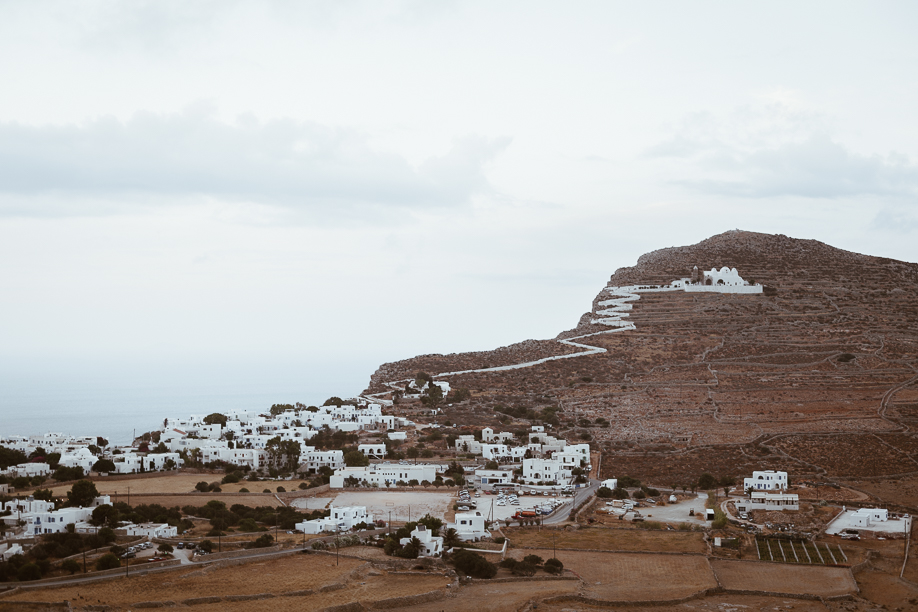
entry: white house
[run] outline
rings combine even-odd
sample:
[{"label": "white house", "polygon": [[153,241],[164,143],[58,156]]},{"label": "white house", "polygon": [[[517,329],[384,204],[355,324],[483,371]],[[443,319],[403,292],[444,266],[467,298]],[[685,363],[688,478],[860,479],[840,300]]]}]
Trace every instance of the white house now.
[{"label": "white house", "polygon": [[395,485],[400,481],[407,483],[412,480],[416,480],[420,483],[426,480],[432,483],[436,478],[437,469],[446,469],[441,466],[434,464],[404,464],[381,463],[364,467],[348,467],[337,470],[334,475],[330,477],[330,488],[344,488],[346,478],[353,477],[365,485],[382,487]]},{"label": "white house", "polygon": [[25,477],[46,476],[51,474],[50,464],[41,462],[19,464],[8,468],[2,473],[11,477]]},{"label": "white house", "polygon": [[600,482],[600,487],[606,487],[612,490],[617,489],[617,479],[611,478],[613,479],[607,479]]},{"label": "white house", "polygon": [[330,513],[329,518],[335,520],[339,525],[343,525],[343,529],[348,530],[353,528],[360,523],[364,523],[368,525],[373,523],[373,519],[372,515],[368,514],[366,507],[362,506],[336,507],[333,506],[329,508]]},{"label": "white house", "polygon": [[437,556],[441,554],[443,550],[443,537],[439,536],[433,536],[431,531],[427,530],[426,525],[417,525],[415,529],[411,532],[410,537],[400,539],[400,544],[404,546],[410,542],[413,537],[418,539],[423,544],[418,556]]},{"label": "white house", "polygon": [[71,452],[63,453],[59,461],[59,465],[66,467],[81,467],[83,471],[88,473],[92,467],[98,460],[86,447],[76,449]]},{"label": "white house", "polygon": [[482,453],[482,443],[472,435],[460,435],[455,442],[455,450],[458,452],[462,452],[471,453],[477,455]]},{"label": "white house", "polygon": [[386,454],[386,447],[384,443],[370,443],[366,444],[362,444],[358,445],[358,450],[366,456],[373,458],[384,458]]},{"label": "white house", "polygon": [[850,520],[851,525],[858,527],[870,527],[873,523],[880,522],[886,522],[888,519],[888,510],[875,508],[861,508],[855,512],[851,513]]},{"label": "white house", "polygon": [[455,529],[459,538],[464,541],[477,541],[486,537],[490,537],[490,532],[486,531],[485,518],[480,513],[476,511],[477,512],[455,513],[455,523],[447,523],[447,529],[451,528]]},{"label": "white house", "polygon": [[523,459],[523,480],[528,484],[555,482],[559,484],[566,484],[570,477],[570,469],[563,466],[561,462],[555,459],[536,459]]},{"label": "white house", "polygon": [[323,532],[343,532],[351,529],[362,522],[368,525],[373,523],[373,516],[368,514],[365,507],[337,507],[331,506],[329,517],[300,522],[295,525],[296,529],[306,534],[317,534]]},{"label": "white house", "polygon": [[512,432],[503,432],[495,434],[492,428],[488,427],[482,428],[482,441],[488,443],[505,443],[513,440],[515,436]]},{"label": "white house", "polygon": [[317,473],[321,467],[326,466],[334,470],[344,467],[343,450],[318,451],[311,447],[307,447],[309,450],[301,455],[301,467],[306,469],[307,473]]},{"label": "white house", "polygon": [[125,535],[132,536],[152,538],[173,538],[178,536],[177,528],[167,524],[145,523],[143,524],[132,524],[128,525],[123,528]]},{"label": "white house", "polygon": [[744,491],[754,490],[755,491],[761,491],[786,490],[788,487],[788,477],[787,472],[776,471],[772,470],[754,471],[752,478],[745,478],[743,487]]},{"label": "white house", "polygon": [[499,484],[510,483],[512,480],[512,473],[508,470],[490,470],[480,469],[475,471],[475,475],[479,477],[482,485],[489,484]]},{"label": "white house", "polygon": [[753,491],[748,499],[741,499],[736,502],[737,511],[742,512],[747,512],[755,510],[781,511],[788,510],[794,511],[799,510],[799,499],[797,494],[775,493],[771,493],[764,491]]},{"label": "white house", "polygon": [[407,440],[407,432],[403,431],[391,431],[393,432],[388,432],[387,437],[391,440]]},{"label": "white house", "polygon": [[513,456],[510,447],[504,444],[498,444],[484,443],[480,445],[482,457],[487,460],[502,461],[507,461],[512,460]]},{"label": "white house", "polygon": [[10,544],[3,543],[5,544],[0,544],[0,561],[7,561],[14,556],[18,554],[20,555],[23,554],[23,549],[21,545],[16,543]]}]

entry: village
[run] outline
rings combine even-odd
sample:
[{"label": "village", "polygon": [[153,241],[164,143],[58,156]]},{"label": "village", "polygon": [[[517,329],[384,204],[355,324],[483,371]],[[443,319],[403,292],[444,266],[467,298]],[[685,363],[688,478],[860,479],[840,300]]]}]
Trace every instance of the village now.
[{"label": "village", "polygon": [[[911,532],[911,515],[873,506],[851,491],[828,503],[819,483],[795,482],[789,473],[765,468],[739,478],[702,474],[690,488],[643,482],[625,473],[609,477],[610,469],[586,441],[570,441],[551,432],[549,425],[529,423],[526,428],[458,428],[438,417],[438,410],[422,410],[409,420],[370,398],[329,399],[325,406],[279,405],[254,413],[241,411],[165,419],[161,430],[144,433],[128,445],[111,445],[102,438],[51,434],[3,437],[4,458],[24,458],[1,471],[3,541],[0,545],[5,601],[28,600],[30,591],[46,583],[59,587],[86,575],[143,576],[147,572],[266,558],[280,564],[287,554],[356,555],[372,564],[426,558],[440,565],[422,567],[462,581],[488,580],[495,575],[529,577],[538,571],[563,576],[585,572],[576,550],[587,538],[589,549],[623,550],[619,534],[630,533],[629,554],[692,553],[710,560],[713,574],[695,571],[698,585],[724,581],[716,568],[736,568],[722,563],[749,561],[808,565],[812,571],[837,571],[852,564],[863,542],[884,543],[905,540]],[[420,377],[404,391],[417,399],[433,394],[449,397],[449,385]],[[832,573],[824,596],[846,597],[855,592],[852,580]],[[541,559],[551,543],[551,564]],[[559,538],[567,551],[557,552]]]}]

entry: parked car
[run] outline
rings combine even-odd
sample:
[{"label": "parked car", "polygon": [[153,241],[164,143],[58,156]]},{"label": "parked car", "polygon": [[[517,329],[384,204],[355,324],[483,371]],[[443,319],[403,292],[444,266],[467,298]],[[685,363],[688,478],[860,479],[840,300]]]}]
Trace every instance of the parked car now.
[{"label": "parked car", "polygon": [[184,549],[184,544],[183,542],[179,542],[176,546],[177,549]]}]

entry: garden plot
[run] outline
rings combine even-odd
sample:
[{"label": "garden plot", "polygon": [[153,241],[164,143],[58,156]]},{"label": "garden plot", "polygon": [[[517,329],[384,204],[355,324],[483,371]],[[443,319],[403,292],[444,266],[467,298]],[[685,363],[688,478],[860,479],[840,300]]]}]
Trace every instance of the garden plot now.
[{"label": "garden plot", "polygon": [[839,545],[832,545],[825,543],[792,540],[776,538],[757,538],[756,543],[759,559],[763,561],[825,565],[848,564],[847,555]]}]

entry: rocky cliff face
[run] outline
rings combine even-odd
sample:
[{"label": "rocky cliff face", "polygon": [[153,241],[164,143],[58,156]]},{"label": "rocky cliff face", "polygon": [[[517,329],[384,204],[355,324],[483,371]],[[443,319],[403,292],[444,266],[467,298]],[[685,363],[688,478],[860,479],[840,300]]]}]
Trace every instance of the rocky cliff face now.
[{"label": "rocky cliff face", "polygon": [[[641,257],[635,266],[616,270],[608,286],[664,284],[691,274],[692,268],[735,267],[743,277],[774,289],[766,294],[744,295],[673,292],[640,294],[627,318],[635,328],[618,332],[592,322],[610,293],[604,287],[574,328],[557,336],[595,348],[591,351],[555,341],[532,341],[491,352],[427,356],[385,365],[374,375],[370,391],[381,391],[383,381],[413,376],[419,368],[434,374],[518,363],[583,352],[583,356],[549,360],[519,369],[470,372],[446,376],[453,386],[470,388],[474,399],[451,416],[455,422],[475,422],[475,416],[506,405],[536,412],[547,406],[561,407],[559,427],[567,437],[589,438],[610,456],[610,473],[639,472],[648,477],[688,477],[692,470],[732,472],[763,464],[841,476],[876,476],[918,472],[918,441],[911,432],[918,427],[918,264],[852,253],[816,241],[732,230],[690,246],[659,249]],[[736,449],[711,456],[711,447]]]}]

